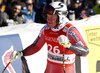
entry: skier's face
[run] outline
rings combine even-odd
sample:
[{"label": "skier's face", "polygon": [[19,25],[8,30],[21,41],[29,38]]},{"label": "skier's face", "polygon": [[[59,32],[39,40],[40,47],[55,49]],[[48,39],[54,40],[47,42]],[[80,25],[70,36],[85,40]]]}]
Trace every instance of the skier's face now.
[{"label": "skier's face", "polygon": [[47,20],[48,26],[54,28],[57,23],[56,21],[57,21],[58,16],[56,15],[51,15],[47,14]]}]

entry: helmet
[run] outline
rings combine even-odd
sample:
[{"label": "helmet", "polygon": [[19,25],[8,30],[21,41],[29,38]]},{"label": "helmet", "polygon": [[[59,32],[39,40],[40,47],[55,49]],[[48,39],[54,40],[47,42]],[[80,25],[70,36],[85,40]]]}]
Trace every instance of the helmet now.
[{"label": "helmet", "polygon": [[48,13],[46,14],[54,15],[54,14],[58,15],[58,21],[57,19],[58,24],[62,23],[64,18],[65,17],[66,17],[68,12],[67,9],[66,5],[64,3],[57,1],[58,2],[53,2],[44,6],[44,12]]},{"label": "helmet", "polygon": [[80,3],[84,0],[72,0],[76,3]]}]

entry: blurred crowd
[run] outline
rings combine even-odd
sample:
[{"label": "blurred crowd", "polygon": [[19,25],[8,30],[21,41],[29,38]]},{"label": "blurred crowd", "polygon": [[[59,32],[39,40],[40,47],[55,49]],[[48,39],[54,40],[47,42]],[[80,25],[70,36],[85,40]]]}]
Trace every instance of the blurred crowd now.
[{"label": "blurred crowd", "polygon": [[[35,22],[36,23],[46,24],[47,22],[46,17],[47,19],[47,16],[45,12],[44,13],[43,9],[46,3],[47,4],[48,4],[52,2],[53,1],[63,1],[61,0],[40,0],[39,3],[35,3],[34,0],[0,0],[0,27],[2,27],[7,26],[20,24],[33,23]],[[71,21],[78,20],[90,17],[97,14],[100,14],[100,0],[69,0],[65,2],[67,2],[69,1],[69,3],[66,3],[67,9],[68,9],[68,13],[66,17],[67,18]]]}]

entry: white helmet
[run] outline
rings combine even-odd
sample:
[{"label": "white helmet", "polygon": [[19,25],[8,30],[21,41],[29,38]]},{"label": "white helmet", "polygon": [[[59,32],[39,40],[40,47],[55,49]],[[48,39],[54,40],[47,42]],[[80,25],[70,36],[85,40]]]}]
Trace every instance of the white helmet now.
[{"label": "white helmet", "polygon": [[53,2],[48,5],[45,5],[44,10],[47,14],[54,15],[54,14],[58,15],[58,18],[57,23],[60,24],[63,22],[64,18],[66,18],[68,12],[67,9],[66,5],[64,3],[60,2],[56,1],[58,2]]}]

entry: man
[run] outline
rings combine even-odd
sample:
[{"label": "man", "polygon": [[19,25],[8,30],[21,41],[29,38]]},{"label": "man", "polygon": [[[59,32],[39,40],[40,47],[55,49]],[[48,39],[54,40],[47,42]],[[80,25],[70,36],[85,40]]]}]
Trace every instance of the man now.
[{"label": "man", "polygon": [[[88,3],[90,8],[92,8],[97,4],[97,0],[87,0],[87,4]],[[98,1],[99,1],[100,0],[98,0]]]},{"label": "man", "polygon": [[0,27],[12,25],[21,24],[24,22],[22,21],[20,16],[18,16],[20,12],[21,8],[21,4],[20,1],[15,1],[11,3],[11,9],[9,11],[5,12],[1,12],[0,15]]},{"label": "man", "polygon": [[81,35],[77,29],[72,25],[69,22],[68,24],[68,19],[66,18],[67,10],[66,5],[64,3],[60,2],[52,2],[54,3],[50,3],[50,4],[45,6],[44,9],[44,10],[47,14],[47,23],[42,29],[39,35],[36,40],[35,40],[33,44],[32,44],[22,51],[14,51],[11,55],[10,57],[12,61],[15,61],[16,59],[21,57],[22,56],[28,56],[33,54],[39,51],[45,43],[47,43],[48,51],[47,66],[45,72],[46,73],[75,73],[74,65],[75,61],[75,54],[80,56],[84,56],[88,54],[89,52],[89,50],[86,45]]},{"label": "man", "polygon": [[3,0],[0,0],[0,12],[4,12],[5,10],[6,5],[4,4]]},{"label": "man", "polygon": [[45,7],[46,2],[40,2],[39,6],[40,5],[39,7],[41,7],[37,9],[36,12],[35,22],[38,23],[46,24],[47,22],[47,14],[43,11],[44,5]]},{"label": "man", "polygon": [[68,10],[68,15],[66,16],[70,19],[68,20],[78,20],[90,17],[90,16],[95,15],[95,12],[93,8],[89,8],[88,4],[84,1],[86,0],[70,0],[70,5],[67,6]]},{"label": "man", "polygon": [[22,12],[23,13],[25,14],[22,15],[22,19],[24,20],[24,23],[28,23],[26,22],[31,23],[35,22],[35,17],[36,13],[33,8],[33,0],[25,0],[25,3],[28,11],[24,12],[26,13]]}]

